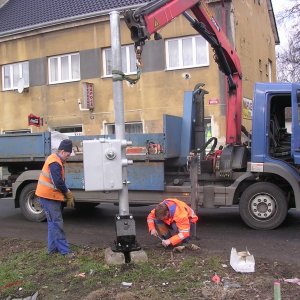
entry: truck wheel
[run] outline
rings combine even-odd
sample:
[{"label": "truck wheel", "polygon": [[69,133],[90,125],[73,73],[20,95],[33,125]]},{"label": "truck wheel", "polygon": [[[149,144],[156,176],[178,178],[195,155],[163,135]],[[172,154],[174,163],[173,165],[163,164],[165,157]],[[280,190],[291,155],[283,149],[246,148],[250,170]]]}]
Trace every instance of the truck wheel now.
[{"label": "truck wheel", "polygon": [[23,188],[20,195],[20,208],[22,213],[25,218],[31,221],[37,222],[41,222],[47,219],[44,212],[39,202],[38,197],[36,197],[35,192],[37,184],[38,183],[30,183]]},{"label": "truck wheel", "polygon": [[279,187],[274,184],[266,182],[259,182],[261,183],[256,183],[248,187],[243,193],[240,199],[239,207],[240,215],[244,222],[250,227],[254,229],[262,229],[266,230],[270,229],[274,229],[282,224],[286,217],[288,212],[288,207],[287,200],[284,193]]}]

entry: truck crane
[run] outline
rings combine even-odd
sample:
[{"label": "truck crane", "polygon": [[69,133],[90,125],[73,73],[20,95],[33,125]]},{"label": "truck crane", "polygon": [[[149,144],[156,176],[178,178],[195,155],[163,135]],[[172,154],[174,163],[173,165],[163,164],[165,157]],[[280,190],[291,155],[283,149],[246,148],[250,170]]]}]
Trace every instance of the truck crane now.
[{"label": "truck crane", "polygon": [[[256,229],[273,229],[281,225],[287,216],[289,209],[295,208],[300,212],[300,113],[300,84],[278,83],[256,83],[254,87],[252,128],[249,145],[241,144],[241,131],[246,132],[241,124],[242,78],[239,57],[203,0],[159,0],[150,2],[134,10],[126,11],[124,17],[135,45],[138,60],[141,59],[143,46],[153,33],[157,40],[159,30],[181,14],[188,20],[193,28],[209,42],[215,53],[214,57],[220,69],[227,77],[227,117],[226,144],[224,149],[215,150],[218,140],[213,137],[205,143],[203,125],[205,91],[202,84],[197,84],[194,91],[184,93],[183,117],[164,115],[164,133],[128,134],[125,139],[132,141],[132,147],[127,148],[127,157],[134,161],[133,165],[128,166],[129,192],[129,204],[140,205],[156,204],[166,197],[177,198],[192,204],[193,208],[205,207],[238,206],[242,220],[250,227]],[[11,198],[26,218],[32,221],[42,221],[45,217],[34,194],[37,181],[46,156],[51,153],[52,133],[43,133],[12,135],[0,135],[0,166],[7,168],[10,174],[9,178],[0,181],[0,198]],[[118,203],[118,195],[117,191],[106,191],[88,192],[84,184],[85,176],[84,168],[85,164],[80,148],[85,140],[101,139],[101,136],[79,136],[70,138],[79,150],[66,166],[66,179],[68,187],[75,193],[76,206],[91,207],[102,202]],[[115,176],[111,176],[108,184],[115,183]],[[203,151],[212,143],[211,150]],[[99,155],[90,155],[98,160]]]},{"label": "truck crane", "polygon": [[[222,149],[222,156],[218,155],[220,167],[220,176],[225,178],[230,177],[234,168],[245,168],[244,163],[248,154],[247,150],[241,143],[241,135],[242,131],[241,118],[242,96],[242,75],[239,57],[227,38],[221,27],[208,8],[205,1],[189,0],[159,0],[157,1],[152,1],[134,11],[127,11],[124,15],[125,21],[131,33],[131,37],[135,44],[135,48],[139,56],[141,56],[142,48],[146,41],[153,33],[155,39],[160,38],[158,31],[172,21],[173,19],[182,14],[196,31],[209,42],[214,52],[214,59],[218,65],[220,70],[225,74],[227,78],[226,111],[226,147]],[[194,93],[198,100],[194,99],[197,107],[195,111],[200,112],[200,116],[196,114],[195,135],[195,139],[194,148],[200,153],[199,158],[203,161],[199,161],[198,173],[200,168],[205,168],[207,157],[203,162],[204,153],[205,148],[213,141],[215,149],[216,139],[211,140],[204,146],[205,134],[203,127],[204,121],[204,105],[203,92],[199,85],[196,85]],[[216,161],[216,153],[211,150],[210,155],[213,160]],[[241,163],[237,166],[232,166],[238,159]],[[189,10],[193,13],[194,17],[189,14],[187,10]]]},{"label": "truck crane", "polygon": [[[190,23],[193,28],[202,36],[207,40],[212,47],[215,53],[214,58],[220,69],[227,77],[228,87],[228,92],[226,100],[227,107],[226,132],[226,144],[231,145],[241,145],[241,115],[242,93],[242,76],[240,62],[239,58],[235,50],[231,45],[222,29],[218,24],[216,20],[209,10],[204,1],[194,0],[160,0],[158,1],[152,1],[134,11],[127,11],[124,15],[126,23],[131,32],[131,37],[135,44],[135,48],[140,52],[145,42],[153,34],[156,39],[159,37],[158,30],[165,26],[178,16],[182,14]],[[191,10],[195,17],[194,19],[186,10]]]},{"label": "truck crane", "polygon": [[[227,77],[227,83],[228,93],[226,99],[226,146],[222,151],[214,152],[215,143],[208,155],[204,157],[203,153],[198,158],[198,166],[195,186],[196,192],[191,194],[195,197],[200,194],[200,202],[211,202],[213,206],[217,206],[218,198],[223,198],[220,202],[224,204],[229,202],[239,204],[241,217],[252,228],[273,229],[283,222],[287,214],[287,208],[295,205],[300,210],[299,200],[295,198],[299,191],[299,173],[295,173],[295,169],[291,170],[295,176],[293,182],[288,182],[291,188],[285,191],[287,183],[283,176],[285,172],[289,173],[288,167],[298,168],[297,161],[299,146],[285,129],[279,128],[284,126],[282,112],[280,117],[281,125],[274,125],[279,118],[277,106],[285,110],[289,100],[285,100],[285,104],[280,105],[276,102],[272,101],[273,111],[277,110],[277,115],[269,112],[267,117],[270,123],[263,127],[270,138],[264,146],[264,150],[258,149],[256,131],[252,142],[254,146],[250,157],[251,148],[241,145],[241,131],[250,136],[246,129],[241,124],[242,88],[242,75],[240,61],[235,50],[231,45],[222,29],[208,8],[204,0],[159,0],[150,2],[133,11],[127,11],[124,15],[126,23],[131,32],[131,36],[140,57],[144,43],[153,33],[156,40],[160,38],[158,31],[178,16],[182,14],[196,31],[209,42],[214,51],[214,58],[220,69]],[[197,129],[195,125],[195,140],[194,146],[199,152],[203,151],[209,142],[203,145],[203,130],[198,132],[201,136],[197,138]],[[274,131],[282,131],[282,141],[274,140]],[[273,186],[280,195],[279,199],[269,193]],[[253,119],[254,123],[253,131],[258,123],[258,107]],[[293,94],[291,103],[299,100],[299,94]],[[258,158],[258,152],[263,152],[266,159]],[[205,117],[202,110],[196,107],[196,112],[202,112],[201,118]],[[194,125],[203,124],[203,120],[197,120]],[[283,163],[284,172],[276,165]],[[265,92],[271,87],[260,86]],[[285,150],[277,155],[278,147]],[[222,192],[220,197],[219,191],[223,188],[228,191]],[[207,162],[212,162],[212,166],[208,166]],[[193,191],[193,179],[190,185]],[[284,148],[282,143],[289,146]],[[188,10],[194,15],[192,17]],[[286,154],[288,158],[283,158]],[[280,186],[280,190],[276,184]]]}]

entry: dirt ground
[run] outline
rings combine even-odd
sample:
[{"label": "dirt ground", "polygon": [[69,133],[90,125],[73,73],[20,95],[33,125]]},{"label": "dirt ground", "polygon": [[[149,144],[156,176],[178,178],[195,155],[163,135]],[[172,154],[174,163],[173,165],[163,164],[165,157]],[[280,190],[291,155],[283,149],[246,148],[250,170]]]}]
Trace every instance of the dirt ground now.
[{"label": "dirt ground", "polygon": [[[144,249],[148,256],[148,262],[143,264],[126,264],[119,266],[107,266],[104,261],[104,253],[103,249],[87,247],[77,247],[73,249],[76,254],[75,259],[70,259],[56,255],[49,256],[46,252],[46,247],[45,243],[16,239],[0,238],[0,299],[28,298],[38,291],[38,299],[46,300],[59,299],[82,299],[86,300],[107,299],[208,299],[212,300],[225,299],[274,299],[274,281],[278,280],[281,284],[281,297],[285,300],[291,300],[300,299],[300,286],[294,283],[285,282],[285,279],[300,278],[299,265],[283,263],[279,261],[267,261],[255,256],[255,273],[237,273],[230,267],[228,255],[212,255],[206,250],[201,249],[194,251],[186,249],[181,253],[175,253],[170,249],[151,247]],[[211,280],[214,275],[218,275],[221,281],[217,284]]]}]

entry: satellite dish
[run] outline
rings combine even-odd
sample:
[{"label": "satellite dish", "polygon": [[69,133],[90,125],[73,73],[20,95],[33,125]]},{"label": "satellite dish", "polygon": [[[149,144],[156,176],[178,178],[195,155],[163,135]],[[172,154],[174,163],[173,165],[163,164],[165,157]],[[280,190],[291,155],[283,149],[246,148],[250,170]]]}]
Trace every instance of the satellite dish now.
[{"label": "satellite dish", "polygon": [[18,93],[22,93],[24,91],[24,87],[25,83],[24,78],[20,78],[18,82],[18,89],[17,87]]}]

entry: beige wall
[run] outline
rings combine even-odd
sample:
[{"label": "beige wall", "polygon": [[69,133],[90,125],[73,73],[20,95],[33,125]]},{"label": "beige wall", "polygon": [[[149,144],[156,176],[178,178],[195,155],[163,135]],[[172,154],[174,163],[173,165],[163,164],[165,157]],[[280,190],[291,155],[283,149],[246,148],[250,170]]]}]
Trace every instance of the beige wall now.
[{"label": "beige wall", "polygon": [[[79,110],[78,99],[82,99],[82,83],[78,82],[30,87],[28,92],[20,94],[13,91],[0,92],[0,107],[1,113],[0,130],[9,130],[29,128],[27,122],[27,116],[31,113],[44,118],[44,127],[40,128],[33,127],[32,131],[43,131],[50,127],[84,124],[84,134],[98,134],[103,133],[103,123],[108,122],[114,122],[112,84],[111,78],[99,78],[82,80],[94,83],[95,99],[95,109],[92,113]],[[213,116],[214,124],[213,133],[219,137],[225,136],[224,116],[220,112],[225,110],[219,105],[208,105],[208,99],[219,99],[224,102],[223,86],[225,80],[213,59],[213,54],[210,49],[210,67],[170,71],[162,71],[143,73],[139,82],[134,86],[129,86],[124,82],[125,121],[143,121],[145,126],[145,132],[162,132],[162,113],[181,115],[182,111],[183,91],[192,90],[198,82],[204,82],[209,93],[206,97],[205,116]],[[262,5],[253,4],[253,1],[233,0],[234,9],[232,16],[232,20],[235,25],[235,33],[236,46],[242,63],[244,96],[251,99],[254,82],[259,80],[266,81],[264,71],[269,58],[273,63],[273,78],[275,78],[275,49],[274,42],[265,1],[261,1]],[[110,47],[110,30],[108,21],[86,25],[38,34],[0,43],[0,65],[4,64],[96,48]],[[196,34],[183,17],[179,17],[160,32],[164,38]],[[129,31],[122,21],[121,27],[122,45],[131,43]],[[187,80],[182,77],[187,71],[192,77]],[[259,58],[262,62],[262,75],[258,68]]]},{"label": "beige wall", "polygon": [[[272,79],[275,80],[276,76],[276,66],[275,43],[273,34],[271,28],[266,1],[234,0],[234,11],[236,35],[236,47],[240,57],[243,71],[244,97],[253,98],[253,86],[256,81],[268,81],[267,72],[268,61],[270,60],[273,66],[272,71]],[[261,61],[261,65],[259,68],[259,61]],[[262,3],[259,6],[258,2]]]},{"label": "beige wall", "polygon": [[[255,82],[269,82],[268,69],[268,63],[271,62],[272,68],[272,73],[271,78],[272,82],[276,81],[276,65],[275,42],[268,13],[267,1],[237,0],[233,0],[234,10],[233,12],[236,35],[236,48],[240,58],[243,75],[243,96],[249,99],[253,99],[253,93]],[[251,125],[251,121],[243,119],[243,122],[248,129]]]}]

